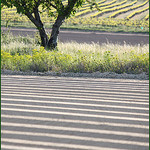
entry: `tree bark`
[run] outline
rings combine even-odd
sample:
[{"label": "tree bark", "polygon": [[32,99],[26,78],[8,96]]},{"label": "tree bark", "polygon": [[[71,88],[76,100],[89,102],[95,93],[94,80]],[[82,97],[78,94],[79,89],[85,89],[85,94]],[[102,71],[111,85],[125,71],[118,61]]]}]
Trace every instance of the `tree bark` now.
[{"label": "tree bark", "polygon": [[36,11],[35,9],[34,13],[35,17],[33,17],[31,13],[27,12],[26,13],[26,14],[28,17],[35,25],[39,31],[40,36],[41,40],[41,47],[42,45],[45,49],[49,49],[52,50],[56,48],[57,46],[58,38],[60,27],[62,24],[65,18],[64,16],[60,16],[59,14],[52,28],[52,30],[51,35],[49,40],[48,41],[48,37],[44,28],[43,23],[42,23],[37,9]]},{"label": "tree bark", "polygon": [[48,42],[47,48],[53,50],[51,49],[55,49],[57,46],[58,38],[60,27],[62,24],[65,18],[64,16],[58,16],[52,28],[52,30],[50,38]]},{"label": "tree bark", "polygon": [[[41,47],[42,45],[45,49],[49,49],[52,50],[56,48],[57,46],[58,38],[60,27],[65,19],[66,18],[69,16],[76,2],[76,0],[69,0],[68,2],[68,6],[66,6],[65,10],[63,4],[61,6],[61,10],[58,10],[62,13],[59,14],[58,12],[58,16],[52,28],[50,39],[48,39],[48,37],[46,33],[45,29],[41,20],[38,7],[39,7],[40,1],[37,2],[35,7],[34,8],[33,12],[34,16],[33,16],[31,12],[27,11],[25,13],[26,16],[32,21],[39,31],[40,36],[41,40]],[[57,9],[57,7],[53,5],[53,7]],[[52,5],[51,2],[50,5]]]},{"label": "tree bark", "polygon": [[38,27],[37,27],[39,31],[41,40],[41,46],[45,47],[46,49],[48,42],[48,37],[45,30],[42,22],[40,17],[38,7],[38,3],[37,6],[34,10],[34,14],[35,18],[39,23]]},{"label": "tree bark", "polygon": [[44,28],[40,29],[39,30],[41,41],[41,46],[44,46],[42,47],[47,48],[48,42],[48,37],[44,29]]},{"label": "tree bark", "polygon": [[35,8],[34,13],[35,18],[34,16],[33,18],[33,16],[30,12],[26,12],[25,14],[34,24],[39,31],[40,36],[41,40],[41,46],[44,46],[42,47],[47,48],[48,41],[48,37],[45,30],[42,22],[38,11],[38,8]]}]

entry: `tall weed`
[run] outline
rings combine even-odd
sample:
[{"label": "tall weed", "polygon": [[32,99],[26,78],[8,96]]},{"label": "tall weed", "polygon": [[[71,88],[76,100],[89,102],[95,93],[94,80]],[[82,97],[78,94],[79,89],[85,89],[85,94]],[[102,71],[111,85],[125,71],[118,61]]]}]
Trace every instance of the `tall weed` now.
[{"label": "tall weed", "polygon": [[96,43],[88,44],[85,43],[81,44],[75,42],[65,43],[59,43],[58,51],[47,51],[42,47],[41,47],[36,43],[35,39],[28,37],[15,37],[6,35],[2,35],[2,39],[1,62],[1,69],[5,69],[25,71],[46,72],[46,71],[63,72],[90,72],[90,73],[98,71],[101,72],[129,73],[138,74],[144,72],[149,73],[149,45],[136,45],[134,46],[125,44],[123,45],[107,43],[103,44]]}]

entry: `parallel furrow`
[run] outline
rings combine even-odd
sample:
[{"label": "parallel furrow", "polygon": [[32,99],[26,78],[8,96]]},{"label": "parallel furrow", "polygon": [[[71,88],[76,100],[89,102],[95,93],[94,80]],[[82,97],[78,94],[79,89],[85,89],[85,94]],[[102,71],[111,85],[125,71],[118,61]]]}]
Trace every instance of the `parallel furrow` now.
[{"label": "parallel furrow", "polygon": [[[39,99],[46,98],[48,99],[48,103],[52,103],[52,102],[54,103],[76,105],[90,106],[97,107],[102,107],[117,108],[132,109],[145,110],[149,110],[149,106],[147,105],[142,105],[144,104],[140,105],[143,107],[139,107],[138,103],[137,105],[136,103],[133,107],[132,105],[134,104],[126,105],[128,104],[121,105],[122,103],[119,104],[119,101],[117,104],[119,105],[114,104],[116,103],[112,103],[106,102],[108,103],[102,103],[101,101],[97,103],[92,101],[92,99],[85,99],[81,98],[77,100],[77,98],[71,97],[63,97],[51,96],[47,96],[36,94],[37,95],[33,94],[24,94],[20,93],[22,94],[15,93],[15,94],[10,92],[10,93],[3,94],[3,96],[7,96],[5,98],[9,97],[8,98],[15,96],[13,97],[24,97],[25,99],[27,98],[32,99],[30,98],[35,98]],[[8,97],[7,95],[8,95],[10,96]]]},{"label": "parallel furrow", "polygon": [[[120,94],[123,93],[133,94],[137,95],[140,94],[144,95],[148,95],[149,93],[145,91],[145,89],[142,90],[140,87],[139,91],[137,88],[128,88],[128,91],[127,88],[119,87],[111,87],[113,88],[108,87],[104,89],[103,90],[104,86],[94,87],[75,86],[77,85],[72,86],[60,85],[55,86],[57,85],[52,85],[52,84],[47,87],[43,85],[41,89],[41,85],[35,87],[35,86],[32,87],[30,82],[30,85],[26,86],[22,86],[21,84],[18,88],[16,85],[12,85],[8,86],[10,85],[8,84],[4,86],[2,84],[2,90],[6,91],[4,90],[8,89],[6,90],[18,90],[16,89],[23,90],[29,90],[46,91],[54,91],[52,92],[57,91],[65,92],[67,91],[72,92],[72,91],[77,93],[79,92],[96,94],[100,93],[104,93],[109,91],[111,93],[117,93],[119,89]],[[63,88],[59,88],[61,87],[63,86]]]},{"label": "parallel furrow", "polygon": [[[16,106],[29,107],[27,108],[31,107],[33,110],[33,108],[44,109],[44,108],[54,110],[58,110],[69,111],[76,112],[74,111],[87,113],[91,112],[89,113],[101,113],[101,114],[103,113],[107,115],[109,114],[111,115],[115,115],[115,114],[119,116],[124,115],[134,115],[135,118],[136,114],[139,118],[141,116],[144,117],[149,116],[149,115],[143,112],[144,113],[138,112],[130,112],[124,111],[120,112],[119,110],[112,109],[114,110],[100,109],[92,109],[92,107],[88,107],[88,108],[82,106],[82,108],[77,108],[75,104],[75,106],[67,104],[66,102],[65,105],[57,105],[58,103],[54,101],[43,101],[43,102],[36,100],[31,100],[17,99],[13,99],[3,98],[2,102],[1,102],[3,106],[7,106],[8,109],[8,106]],[[56,106],[53,105],[53,106],[50,104],[56,104]],[[62,104],[64,104],[63,102]]]},{"label": "parallel furrow", "polygon": [[23,135],[36,136],[47,137],[58,138],[77,140],[89,141],[100,142],[107,142],[116,143],[125,144],[127,143],[133,145],[131,144],[135,145],[148,146],[148,143],[144,142],[138,142],[138,143],[133,141],[117,140],[113,139],[112,141],[112,139],[98,138],[85,137],[77,136],[69,135],[53,134],[43,133],[45,134],[39,133],[23,132],[16,131],[12,131],[2,130],[1,134],[10,134]]},{"label": "parallel furrow", "polygon": [[148,81],[132,80],[99,79],[54,77],[26,76],[2,75],[2,83],[1,118],[1,149],[4,150],[69,150],[130,150],[128,149],[137,150],[149,150],[149,102],[148,98],[149,94],[148,89]]},{"label": "parallel furrow", "polygon": [[140,96],[149,98],[147,97],[149,96],[148,93],[130,93],[130,91],[128,92],[129,91],[123,92],[121,90],[119,94],[117,91],[93,91],[91,92],[87,90],[77,90],[73,89],[75,90],[68,89],[64,90],[66,89],[43,89],[45,90],[41,89],[25,88],[18,88],[20,89],[12,88],[14,89],[4,88],[6,89],[2,89],[2,93],[3,92],[9,91],[14,92],[12,91],[17,92],[29,92],[29,91],[33,93],[37,92],[38,93],[57,93],[55,94],[59,93],[57,94],[63,93],[67,93],[75,95],[79,95],[80,94],[90,96],[92,94],[94,96],[100,96],[101,93],[101,95],[104,94],[102,95],[106,94],[105,95],[109,93],[110,94],[114,95],[118,95],[122,96],[128,94],[130,96],[137,96],[139,97]]},{"label": "parallel furrow", "polygon": [[[109,148],[92,146],[80,145],[74,144],[60,143],[62,142],[57,143],[53,142],[43,142],[37,141],[39,142],[35,141],[27,140],[14,139],[4,138],[3,137],[2,142],[7,142],[15,144],[15,145],[19,143],[20,144],[25,143],[23,144],[38,146],[37,148],[38,150],[39,146],[43,146],[44,148],[45,149],[46,149],[45,147],[55,147],[55,149],[57,148],[57,150],[58,150],[58,148],[60,149],[64,149],[62,150],[66,149],[71,148],[69,149],[88,150],[101,150],[99,149],[108,150],[118,150],[115,148]],[[21,146],[19,146],[20,149],[18,150],[23,150]],[[29,150],[32,150],[31,146]]]}]

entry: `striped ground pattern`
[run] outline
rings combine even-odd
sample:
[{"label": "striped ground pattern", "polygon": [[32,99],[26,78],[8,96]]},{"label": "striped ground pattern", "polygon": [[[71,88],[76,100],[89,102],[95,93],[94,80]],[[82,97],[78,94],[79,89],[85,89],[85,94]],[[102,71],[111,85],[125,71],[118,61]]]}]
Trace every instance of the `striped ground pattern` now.
[{"label": "striped ground pattern", "polygon": [[148,87],[149,83],[148,80],[130,80],[108,79],[103,79],[60,77],[34,76],[4,75],[1,75],[1,93],[2,97],[1,104],[1,129],[2,141],[1,146],[2,150],[80,150],[149,150],[149,92]]}]

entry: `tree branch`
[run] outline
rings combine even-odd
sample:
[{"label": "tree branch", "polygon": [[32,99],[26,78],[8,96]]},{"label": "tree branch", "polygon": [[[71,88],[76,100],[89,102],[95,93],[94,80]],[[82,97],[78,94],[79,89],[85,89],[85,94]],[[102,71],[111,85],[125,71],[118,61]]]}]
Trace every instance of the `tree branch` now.
[{"label": "tree branch", "polygon": [[61,5],[61,7],[59,8],[64,9],[64,4],[63,6],[62,0],[59,0],[55,1],[56,6],[58,3],[60,7]]},{"label": "tree branch", "polygon": [[40,4],[41,0],[37,0],[39,1],[37,2],[34,0],[35,2],[35,8],[38,8]]},{"label": "tree branch", "polygon": [[65,8],[65,16],[69,16],[71,13],[74,7],[77,2],[77,0],[68,0],[68,4]]},{"label": "tree branch", "polygon": [[48,1],[50,0],[45,0],[48,4],[57,10],[57,7],[50,2]]},{"label": "tree branch", "polygon": [[32,22],[33,22],[35,26],[39,29],[40,28],[42,28],[42,24],[35,19],[37,18],[34,18],[32,14],[29,12],[25,12],[25,14],[31,21]]},{"label": "tree branch", "polygon": [[34,14],[35,18],[38,22],[42,23],[41,20],[39,13],[38,7],[34,9]]}]

